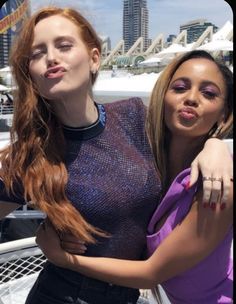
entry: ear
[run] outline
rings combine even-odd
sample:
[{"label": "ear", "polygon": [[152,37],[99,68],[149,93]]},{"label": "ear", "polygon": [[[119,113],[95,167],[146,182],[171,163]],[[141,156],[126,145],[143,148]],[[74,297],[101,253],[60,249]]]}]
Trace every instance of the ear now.
[{"label": "ear", "polygon": [[100,66],[101,58],[100,53],[97,48],[93,48],[90,52],[91,59],[90,60],[90,68],[92,73],[95,74],[96,74]]}]

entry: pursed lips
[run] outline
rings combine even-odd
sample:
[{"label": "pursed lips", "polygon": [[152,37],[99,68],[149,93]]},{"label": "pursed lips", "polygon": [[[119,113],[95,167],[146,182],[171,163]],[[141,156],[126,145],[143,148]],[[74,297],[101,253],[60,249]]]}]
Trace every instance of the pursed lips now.
[{"label": "pursed lips", "polygon": [[191,108],[183,108],[178,111],[181,117],[187,119],[197,118],[199,116],[197,112]]},{"label": "pursed lips", "polygon": [[45,78],[57,78],[63,76],[66,71],[67,70],[63,67],[59,66],[58,67],[54,67],[47,69],[47,70],[44,75]]}]

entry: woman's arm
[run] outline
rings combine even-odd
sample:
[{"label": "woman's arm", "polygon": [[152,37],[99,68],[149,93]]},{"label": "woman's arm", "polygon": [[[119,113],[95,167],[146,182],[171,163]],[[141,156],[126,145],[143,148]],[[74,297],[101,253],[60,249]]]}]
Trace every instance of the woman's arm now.
[{"label": "woman's arm", "polygon": [[207,180],[203,181],[203,197],[202,202],[211,204],[211,202],[216,202],[218,195],[222,197],[220,203],[226,203],[229,195],[230,185],[230,181],[233,177],[233,163],[232,156],[229,149],[228,145],[222,140],[215,138],[211,138],[206,141],[203,149],[194,160],[191,165],[191,174],[189,187],[197,181],[200,171],[203,177],[212,177],[218,179],[220,178],[223,182]]},{"label": "woman's arm", "polygon": [[60,245],[60,240],[52,226],[47,224],[44,229],[40,228],[38,232],[36,241],[42,249],[49,260],[56,265],[76,271],[88,276],[115,284],[135,288],[153,288],[157,284],[167,280],[191,268],[210,254],[223,239],[230,228],[232,224],[232,190],[231,188],[225,211],[221,212],[220,206],[218,203],[214,212],[209,208],[205,209],[201,203],[202,194],[198,193],[196,200],[194,201],[188,214],[185,218],[162,243],[148,260],[144,261],[135,261],[104,258],[94,258],[70,254],[62,249]]}]

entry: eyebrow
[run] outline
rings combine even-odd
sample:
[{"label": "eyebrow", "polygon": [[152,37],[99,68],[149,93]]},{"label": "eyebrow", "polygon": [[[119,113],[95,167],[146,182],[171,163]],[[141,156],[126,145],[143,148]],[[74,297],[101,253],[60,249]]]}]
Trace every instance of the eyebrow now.
[{"label": "eyebrow", "polygon": [[[61,35],[63,36],[59,36],[54,39],[54,43],[56,43],[66,40],[68,40],[72,42],[76,42],[75,41],[74,37],[67,35]],[[37,43],[39,44],[32,45],[31,50],[38,49],[36,48],[41,48],[46,44],[44,43]]]},{"label": "eyebrow", "polygon": [[180,77],[178,78],[174,79],[176,80],[171,80],[171,83],[173,83],[177,81],[183,81],[190,82],[190,79],[186,77]]}]

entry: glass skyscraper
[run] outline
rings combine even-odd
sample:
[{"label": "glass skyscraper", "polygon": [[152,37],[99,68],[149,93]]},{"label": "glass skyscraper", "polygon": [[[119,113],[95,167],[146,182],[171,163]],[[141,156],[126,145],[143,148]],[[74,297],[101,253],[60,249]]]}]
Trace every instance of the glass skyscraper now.
[{"label": "glass skyscraper", "polygon": [[205,19],[196,19],[198,20],[193,20],[187,23],[180,25],[180,32],[184,30],[187,30],[187,43],[191,43],[197,41],[197,40],[208,27],[209,26],[213,26],[213,33],[215,33],[218,29],[218,27],[213,24]]},{"label": "glass skyscraper", "polygon": [[123,38],[126,52],[136,41],[139,37],[143,37],[144,43],[144,50],[146,50],[148,46],[149,42],[149,36],[148,32],[149,28],[148,29],[149,18],[147,4],[147,0],[124,0],[123,7]]}]

